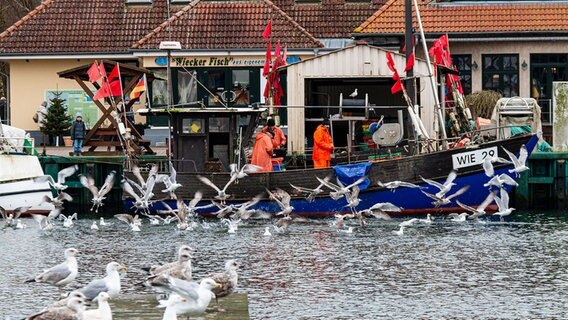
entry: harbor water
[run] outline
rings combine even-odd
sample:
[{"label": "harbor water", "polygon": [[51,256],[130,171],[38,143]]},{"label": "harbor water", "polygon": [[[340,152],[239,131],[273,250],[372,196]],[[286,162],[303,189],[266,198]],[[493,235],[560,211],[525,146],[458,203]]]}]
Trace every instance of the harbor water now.
[{"label": "harbor water", "polygon": [[517,211],[503,223],[491,218],[486,223],[456,222],[437,215],[432,224],[417,224],[404,230],[403,236],[392,233],[404,219],[388,221],[372,219],[364,230],[349,220],[353,233],[340,232],[329,225],[330,219],[317,219],[306,223],[290,225],[288,233],[264,236],[265,227],[273,225],[273,220],[242,221],[236,233],[229,234],[225,225],[216,220],[204,220],[192,231],[177,231],[175,224],[154,226],[145,221],[140,232],[132,232],[127,225],[113,218],[106,219],[113,224],[90,230],[94,218],[80,218],[72,228],[64,228],[59,221],[54,230],[41,231],[32,219],[22,219],[27,229],[4,228],[0,230],[0,319],[20,319],[40,310],[56,298],[57,288],[41,283],[23,283],[26,279],[62,261],[64,248],[73,247],[78,248],[79,278],[65,289],[79,288],[94,278],[103,276],[105,265],[112,260],[129,266],[123,278],[121,296],[111,303],[115,319],[161,319],[162,309],[158,309],[153,291],[140,285],[146,274],[143,267],[174,260],[178,246],[188,244],[196,249],[193,256],[194,280],[213,272],[222,271],[225,259],[236,258],[241,261],[240,276],[237,292],[248,299],[248,311],[241,314],[218,314],[212,307],[202,319],[419,319],[568,319],[568,212]]}]

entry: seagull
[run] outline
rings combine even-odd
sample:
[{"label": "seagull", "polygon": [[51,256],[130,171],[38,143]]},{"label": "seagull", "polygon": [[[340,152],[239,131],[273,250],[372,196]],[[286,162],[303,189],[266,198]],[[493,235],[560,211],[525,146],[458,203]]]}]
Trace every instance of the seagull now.
[{"label": "seagull", "polygon": [[82,185],[90,191],[93,196],[92,201],[93,205],[90,210],[92,212],[94,208],[97,213],[99,208],[99,207],[103,205],[103,200],[106,199],[105,195],[112,190],[115,181],[116,171],[112,170],[107,176],[103,185],[100,190],[95,186],[95,182],[92,176],[86,176],[82,174],[79,175],[79,180]]},{"label": "seagull", "polygon": [[221,312],[225,311],[220,306],[219,302],[219,298],[227,296],[233,292],[237,285],[238,279],[238,275],[237,271],[239,267],[238,261],[234,259],[226,260],[225,267],[225,271],[223,272],[210,274],[208,277],[212,279],[219,285],[211,291],[215,294],[217,309],[217,311]]},{"label": "seagull", "polygon": [[48,182],[52,187],[58,191],[66,190],[68,186],[64,184],[66,179],[76,173],[79,169],[78,165],[73,165],[63,169],[58,172],[57,178],[57,182],[54,181],[53,177],[49,175],[45,175],[37,177],[33,179],[36,182]]},{"label": "seagull", "polygon": [[134,217],[129,214],[115,214],[114,217],[121,221],[125,222],[126,223],[130,226],[132,231],[138,232],[141,231],[139,227],[141,224],[141,222],[137,214]]},{"label": "seagull", "polygon": [[433,221],[431,217],[431,215],[432,214],[428,213],[425,219],[419,219],[421,223],[431,224]]},{"label": "seagull", "polygon": [[90,229],[95,230],[99,230],[99,226],[98,228],[96,221],[93,221],[92,225],[91,225]]},{"label": "seagull", "polygon": [[225,185],[222,190],[218,187],[212,182],[207,178],[202,176],[198,176],[198,178],[202,183],[207,185],[212,188],[219,193],[214,197],[223,203],[231,196],[228,194],[226,194],[226,191],[230,184],[231,184],[235,181],[237,176],[235,174]]},{"label": "seagull", "polygon": [[462,222],[466,221],[468,214],[464,212],[459,214],[457,213],[450,213],[449,216],[451,217],[451,221],[456,222]]},{"label": "seagull", "polygon": [[500,188],[504,188],[504,184],[506,184],[512,186],[518,186],[518,183],[511,177],[507,174],[503,173],[504,174],[497,175],[493,177],[486,183],[482,186],[488,187],[495,186]]},{"label": "seagull", "polygon": [[431,203],[436,207],[438,207],[451,203],[451,199],[452,199],[464,193],[468,190],[470,186],[466,185],[461,188],[453,194],[446,197],[444,196],[440,197],[436,196],[439,194],[432,194],[421,190],[421,192],[430,198],[434,200],[436,200]]},{"label": "seagull", "polygon": [[395,180],[397,181],[394,181],[383,183],[381,181],[377,181],[377,183],[380,187],[384,188],[389,189],[393,192],[398,188],[400,187],[415,188],[419,188],[421,189],[422,187],[412,183],[401,181]]},{"label": "seagull", "polygon": [[277,191],[271,192],[270,190],[266,189],[270,199],[275,201],[281,209],[282,210],[275,214],[275,215],[279,215],[288,216],[293,212],[295,208],[290,204],[291,200],[291,196],[285,191],[279,188],[275,190]]},{"label": "seagull", "polygon": [[170,175],[168,176],[165,175],[160,181],[164,183],[166,187],[166,188],[161,191],[164,193],[169,193],[171,198],[175,200],[177,197],[175,194],[175,192],[178,188],[182,186],[179,182],[178,184],[176,177],[177,177],[177,173],[172,163],[173,162],[169,162],[169,167]]},{"label": "seagull", "polygon": [[169,296],[168,300],[161,300],[158,307],[165,308],[164,314],[163,315],[162,320],[178,320],[177,316],[178,312],[188,301],[188,299],[177,294],[174,293]]},{"label": "seagull", "polygon": [[102,226],[106,226],[111,224],[109,223],[108,223],[103,219],[105,218],[101,217],[100,218],[99,224]]},{"label": "seagull", "polygon": [[485,200],[476,208],[467,205],[462,203],[458,200],[456,200],[456,203],[465,210],[472,213],[472,214],[468,216],[468,220],[469,219],[475,220],[482,216],[486,214],[485,210],[488,205],[493,201],[496,194],[496,191],[494,191],[489,193]]},{"label": "seagull", "polygon": [[353,92],[348,96],[351,97],[353,100],[358,94],[358,90],[359,89],[355,88],[354,92]]},{"label": "seagull", "polygon": [[336,185],[332,183],[317,177],[316,178],[319,182],[324,184],[324,185],[334,191],[330,192],[331,197],[336,200],[344,196],[348,198],[352,188],[366,181],[367,177],[365,176],[360,178],[351,184],[347,186],[343,185],[339,179],[336,179],[336,180],[338,184]]},{"label": "seagull", "polygon": [[349,234],[353,233],[354,228],[351,226],[349,226],[348,229],[338,229],[338,232],[348,233]]},{"label": "seagull", "polygon": [[358,198],[360,191],[359,187],[357,185],[353,186],[352,191],[346,198],[347,202],[347,205],[353,213],[356,213],[356,208],[360,203],[361,199]]},{"label": "seagull", "polygon": [[504,217],[509,215],[515,210],[517,209],[513,208],[509,208],[509,197],[508,192],[504,189],[500,189],[500,197],[495,195],[495,201],[497,204],[498,208],[498,212],[493,213],[493,215],[497,215],[500,217],[500,221],[503,222],[504,221]]},{"label": "seagull", "polygon": [[413,225],[414,224],[419,222],[419,219],[417,218],[413,218],[409,220],[406,220],[400,223],[399,226],[404,227],[409,227]]},{"label": "seagull", "polygon": [[223,223],[227,225],[228,229],[228,233],[235,234],[238,229],[238,224],[243,220],[241,219],[231,219],[223,218],[222,220],[221,218],[221,223]]},{"label": "seagull", "polygon": [[307,222],[308,220],[304,217],[302,217],[292,213],[292,214],[289,215],[279,219],[274,226],[274,230],[278,233],[282,233],[286,231],[287,230],[290,223],[297,222]]},{"label": "seagull", "polygon": [[75,256],[78,252],[78,250],[74,248],[69,248],[64,251],[65,261],[46,270],[32,279],[24,281],[29,282],[47,283],[56,286],[58,289],[60,295],[61,293],[62,287],[70,283],[77,277],[78,273],[78,266],[77,261]]},{"label": "seagull", "polygon": [[108,301],[110,298],[108,292],[100,292],[96,298],[98,305],[98,309],[87,310],[83,312],[82,320],[112,320],[112,312]]},{"label": "seagull", "polygon": [[391,232],[398,236],[400,236],[404,235],[404,232],[405,226],[400,226],[400,229],[398,230],[394,230]]},{"label": "seagull", "polygon": [[77,220],[77,213],[75,212],[74,214],[68,217],[62,214],[59,215],[60,219],[63,219],[63,226],[67,228],[69,228],[73,226],[73,219]]},{"label": "seagull", "polygon": [[[314,189],[307,188],[303,187],[299,187],[294,185],[290,183],[290,186],[295,190],[300,193],[305,193],[307,194],[306,198],[309,202],[313,202],[315,199],[315,197],[324,192],[323,189],[324,183],[320,182],[320,184]],[[329,175],[328,177],[323,178],[324,181],[328,182],[330,179]]]},{"label": "seagull", "polygon": [[70,299],[69,299],[66,306],[50,308],[30,316],[25,319],[27,320],[72,320],[83,319],[83,313],[86,308],[84,300],[80,298],[75,297]]},{"label": "seagull", "polygon": [[119,270],[121,271],[126,270],[126,266],[122,265],[117,262],[109,262],[106,267],[106,274],[105,278],[93,280],[79,291],[83,293],[88,300],[92,300],[96,298],[100,292],[105,292],[108,294],[110,298],[116,297],[119,293],[121,288]]},{"label": "seagull", "polygon": [[368,209],[367,208],[368,214],[366,212],[365,215],[370,215],[376,218],[386,220],[392,220],[391,216],[386,212],[399,212],[403,209],[389,202],[380,202],[382,203],[377,203],[372,206]]},{"label": "seagull", "polygon": [[55,308],[68,306],[67,305],[70,299],[76,298],[80,299],[85,302],[87,300],[86,299],[85,295],[78,290],[73,290],[64,298],[55,302],[51,305],[45,308],[44,311],[49,309],[50,308]]},{"label": "seagull", "polygon": [[70,202],[74,199],[69,194],[63,191],[61,191],[58,195],[57,197],[52,197],[48,195],[44,195],[42,199],[42,203],[46,202],[47,203],[51,203],[54,207],[59,208],[63,207],[64,201],[66,201]]},{"label": "seagull", "polygon": [[486,157],[483,162],[482,166],[484,170],[485,175],[490,178],[494,176],[495,172],[494,173],[494,168],[492,162],[492,158],[490,157]]},{"label": "seagull", "polygon": [[[191,259],[191,252],[193,248],[187,245],[182,245],[178,250],[178,257],[176,261],[171,262],[158,266],[154,265],[149,268],[150,275],[157,275],[177,266],[182,265],[181,261],[185,259],[181,257],[188,254]],[[186,259],[185,266],[186,270],[189,266],[189,273],[187,279],[188,281],[191,277],[191,260]]]},{"label": "seagull", "polygon": [[239,169],[237,164],[229,164],[231,179],[232,180],[234,176],[235,182],[236,183],[238,183],[238,180],[243,178],[247,176],[248,174],[253,173],[260,171],[262,167],[252,164],[246,164],[241,168]]},{"label": "seagull", "polygon": [[32,217],[39,225],[40,230],[47,231],[45,230],[50,230],[54,227],[50,220],[49,216],[47,217],[43,215],[37,214],[31,214]]},{"label": "seagull", "polygon": [[272,235],[270,231],[270,228],[269,227],[265,227],[265,230],[263,235],[266,236],[270,236]]},{"label": "seagull", "polygon": [[5,221],[5,226],[13,226],[16,222],[16,221],[20,216],[23,213],[30,209],[32,207],[19,207],[14,209],[12,213],[8,214],[4,208],[0,206],[0,214]]},{"label": "seagull", "polygon": [[523,144],[520,149],[519,152],[519,156],[518,158],[512,153],[503,147],[502,146],[503,149],[507,154],[514,166],[514,168],[513,169],[509,169],[508,172],[511,173],[515,172],[518,177],[521,172],[523,172],[529,170],[529,169],[526,165],[526,161],[528,157],[528,152],[525,145]]},{"label": "seagull", "polygon": [[134,198],[135,202],[134,207],[138,208],[136,209],[148,210],[150,204],[150,200],[154,194],[153,193],[153,188],[155,184],[155,175],[150,175],[147,182],[145,185],[146,187],[139,195],[132,187],[132,186],[126,178],[121,181],[121,186],[124,192],[125,192]]},{"label": "seagull", "polygon": [[19,219],[16,220],[16,224],[15,228],[18,229],[23,229],[27,228],[27,225],[24,223]]},{"label": "seagull", "polygon": [[175,309],[176,314],[199,315],[203,314],[206,310],[213,296],[212,290],[221,286],[210,278],[205,278],[201,280],[199,284],[183,280],[168,276],[168,281],[165,287],[170,291],[175,292],[170,295],[168,301],[162,300],[160,302],[160,306],[163,307],[171,304],[171,299],[179,299],[175,296],[180,296],[186,299],[186,301],[177,305]]},{"label": "seagull", "polygon": [[457,171],[453,170],[448,174],[448,175],[445,182],[442,184],[436,181],[420,177],[423,181],[439,189],[439,192],[436,193],[435,196],[440,199],[444,197],[445,194],[449,192],[451,188],[456,184],[453,182],[457,176]]},{"label": "seagull", "polygon": [[180,279],[190,281],[192,277],[192,266],[191,259],[192,257],[189,251],[185,251],[180,253],[178,260],[172,264],[168,264],[169,267],[165,268],[165,266],[157,267],[153,268],[150,270],[152,274],[147,278],[148,284],[153,287],[162,288],[168,281],[167,277],[170,276]]}]

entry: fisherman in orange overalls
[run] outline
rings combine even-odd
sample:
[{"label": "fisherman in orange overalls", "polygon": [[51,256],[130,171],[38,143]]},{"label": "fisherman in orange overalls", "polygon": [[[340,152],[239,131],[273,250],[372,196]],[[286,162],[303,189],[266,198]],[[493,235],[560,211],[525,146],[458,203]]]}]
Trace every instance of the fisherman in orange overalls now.
[{"label": "fisherman in orange overalls", "polygon": [[286,144],[287,140],[281,128],[277,127],[273,118],[268,118],[266,126],[267,125],[268,129],[272,131],[274,133],[274,137],[272,140],[273,144],[273,148],[283,148]]},{"label": "fisherman in orange overalls", "polygon": [[272,161],[273,147],[272,141],[273,133],[266,127],[257,133],[255,141],[253,148],[251,163],[258,166],[263,168],[258,172],[269,172],[273,171]]},{"label": "fisherman in orange overalls", "polygon": [[314,140],[314,144],[312,157],[314,164],[314,168],[326,168],[330,166],[331,153],[334,149],[332,138],[329,132],[329,127],[330,125],[329,120],[324,118],[323,122],[316,129],[313,136]]}]

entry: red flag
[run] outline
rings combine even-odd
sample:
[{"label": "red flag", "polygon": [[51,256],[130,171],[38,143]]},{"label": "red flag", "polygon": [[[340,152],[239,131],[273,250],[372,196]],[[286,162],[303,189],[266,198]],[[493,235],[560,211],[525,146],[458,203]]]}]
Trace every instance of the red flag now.
[{"label": "red flag", "polygon": [[413,51],[409,56],[404,71],[407,72],[413,68],[414,64],[415,56]]},{"label": "red flag", "polygon": [[264,31],[263,30],[262,36],[265,41],[269,41],[268,40],[271,34],[272,20],[273,19],[270,19],[267,24]]},{"label": "red flag", "polygon": [[109,75],[107,80],[108,82],[112,82],[114,80],[119,79],[119,68],[117,63]]},{"label": "red flag", "polygon": [[98,99],[114,96],[121,96],[121,88],[120,81],[116,80],[109,83],[107,82],[103,83],[103,86],[97,91],[93,97],[93,100],[100,100]]},{"label": "red flag", "polygon": [[281,54],[281,49],[280,42],[278,42],[275,48],[274,56],[275,55],[277,57],[281,57],[282,53]]},{"label": "red flag", "polygon": [[447,34],[445,34],[441,36],[438,40],[438,41],[440,44],[442,48],[447,48],[448,46],[448,38]]},{"label": "red flag", "polygon": [[271,54],[271,48],[270,41],[267,45],[267,48],[265,61],[263,71],[263,76],[266,76],[270,71],[270,63],[272,59]]},{"label": "red flag", "polygon": [[390,52],[388,50],[386,54],[387,61],[387,65],[389,69],[393,72],[396,72],[396,70],[393,58]]},{"label": "red flag", "polygon": [[394,94],[400,91],[402,91],[402,83],[400,79],[399,78],[391,88],[391,94]]},{"label": "red flag", "polygon": [[89,81],[92,83],[93,83],[100,79],[102,76],[100,72],[99,66],[96,61],[92,64],[92,66],[88,69],[87,73],[89,77]]}]

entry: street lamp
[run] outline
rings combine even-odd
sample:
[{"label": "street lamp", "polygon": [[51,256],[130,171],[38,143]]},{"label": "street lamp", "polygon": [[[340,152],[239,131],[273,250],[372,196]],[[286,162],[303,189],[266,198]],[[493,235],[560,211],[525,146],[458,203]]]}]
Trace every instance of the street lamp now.
[{"label": "street lamp", "polygon": [[[173,103],[173,87],[171,73],[171,50],[181,50],[181,46],[180,42],[176,41],[162,41],[159,45],[159,50],[167,50],[167,84],[168,104],[167,109],[169,110]],[[168,114],[168,159],[171,163],[172,150],[171,149],[171,116],[172,115]]]}]

